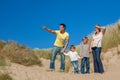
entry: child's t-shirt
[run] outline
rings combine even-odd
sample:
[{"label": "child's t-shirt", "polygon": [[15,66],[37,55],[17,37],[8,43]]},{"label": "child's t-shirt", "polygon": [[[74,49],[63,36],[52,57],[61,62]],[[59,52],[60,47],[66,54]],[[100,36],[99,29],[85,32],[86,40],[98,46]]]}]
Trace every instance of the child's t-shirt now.
[{"label": "child's t-shirt", "polygon": [[81,43],[80,46],[80,56],[85,57],[89,57],[89,45],[87,44]]},{"label": "child's t-shirt", "polygon": [[77,61],[78,59],[79,58],[80,58],[77,52],[75,51],[76,52],[69,51],[68,53],[64,53],[64,55],[69,56],[71,61]]}]

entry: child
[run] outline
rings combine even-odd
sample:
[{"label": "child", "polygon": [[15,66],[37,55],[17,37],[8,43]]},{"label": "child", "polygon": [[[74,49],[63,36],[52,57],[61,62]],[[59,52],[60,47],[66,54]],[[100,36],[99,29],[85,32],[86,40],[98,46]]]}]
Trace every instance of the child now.
[{"label": "child", "polygon": [[[81,73],[83,74],[87,73],[85,74],[90,73],[89,71],[90,67],[89,58],[89,50],[88,39],[89,38],[85,37],[82,39],[82,43],[80,45],[80,56],[83,57],[81,61]],[[86,64],[86,72],[84,68]]]},{"label": "child", "polygon": [[73,45],[70,46],[70,51],[68,53],[64,53],[64,55],[69,56],[72,64],[74,68],[74,73],[79,73],[78,64],[78,58],[80,58],[78,54],[75,50],[75,46]]}]

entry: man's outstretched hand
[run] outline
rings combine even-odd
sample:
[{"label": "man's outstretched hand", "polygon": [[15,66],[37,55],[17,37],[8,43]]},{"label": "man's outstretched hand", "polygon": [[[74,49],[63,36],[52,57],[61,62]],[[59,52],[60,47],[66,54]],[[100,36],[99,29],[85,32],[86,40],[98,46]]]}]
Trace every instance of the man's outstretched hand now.
[{"label": "man's outstretched hand", "polygon": [[57,34],[56,33],[54,30],[50,29],[45,26],[42,26],[42,30],[43,29],[53,34]]},{"label": "man's outstretched hand", "polygon": [[42,26],[42,30],[43,28],[45,31],[46,27],[47,26]]}]

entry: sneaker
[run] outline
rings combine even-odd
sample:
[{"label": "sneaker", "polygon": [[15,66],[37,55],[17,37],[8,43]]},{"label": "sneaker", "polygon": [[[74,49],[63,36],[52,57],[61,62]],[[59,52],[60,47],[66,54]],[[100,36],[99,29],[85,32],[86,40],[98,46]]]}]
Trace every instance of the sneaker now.
[{"label": "sneaker", "polygon": [[85,74],[90,74],[90,72],[85,72]]},{"label": "sneaker", "polygon": [[64,72],[64,70],[60,70],[60,72]]}]

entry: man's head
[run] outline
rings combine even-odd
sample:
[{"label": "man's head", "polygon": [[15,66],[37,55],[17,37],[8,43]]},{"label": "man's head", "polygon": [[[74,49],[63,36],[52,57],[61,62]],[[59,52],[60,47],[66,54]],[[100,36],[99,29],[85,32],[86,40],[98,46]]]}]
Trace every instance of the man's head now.
[{"label": "man's head", "polygon": [[65,31],[66,29],[66,25],[64,24],[60,24],[60,31]]},{"label": "man's head", "polygon": [[88,37],[84,37],[82,40],[84,44],[88,43]]}]

